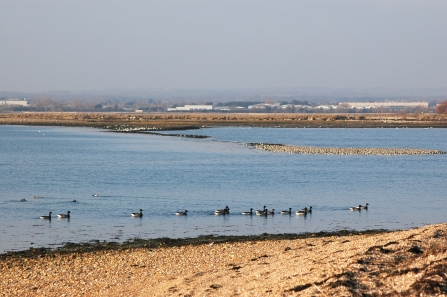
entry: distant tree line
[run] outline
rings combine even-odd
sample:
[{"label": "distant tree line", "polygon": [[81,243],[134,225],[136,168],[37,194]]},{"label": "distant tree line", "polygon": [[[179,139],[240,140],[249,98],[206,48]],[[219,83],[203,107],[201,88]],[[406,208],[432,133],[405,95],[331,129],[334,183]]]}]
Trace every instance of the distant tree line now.
[{"label": "distant tree line", "polygon": [[438,104],[437,103],[436,109],[436,113],[439,114],[447,114],[447,100],[442,102]]}]

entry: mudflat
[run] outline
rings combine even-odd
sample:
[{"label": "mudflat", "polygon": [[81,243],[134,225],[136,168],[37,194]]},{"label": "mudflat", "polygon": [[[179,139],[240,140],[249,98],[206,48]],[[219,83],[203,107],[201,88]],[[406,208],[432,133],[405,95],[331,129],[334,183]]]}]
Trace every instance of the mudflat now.
[{"label": "mudflat", "polygon": [[0,124],[23,125],[62,126],[82,126],[115,129],[126,127],[150,130],[191,129],[207,126],[247,126],[270,127],[304,127],[308,128],[317,127],[348,128],[376,128],[413,127],[424,128],[447,127],[447,114],[316,114],[272,113],[261,114],[257,113],[249,114],[225,113],[81,113],[59,112],[26,112],[22,113],[0,113]]},{"label": "mudflat", "polygon": [[174,244],[127,246],[118,245],[113,248],[86,250],[79,249],[68,252],[54,251],[29,251],[25,253],[15,253],[0,256],[0,296],[447,296],[447,223],[404,231],[371,233],[367,232],[318,234],[312,234],[299,238],[259,236],[236,241],[208,240],[194,244],[188,240],[176,240]]}]

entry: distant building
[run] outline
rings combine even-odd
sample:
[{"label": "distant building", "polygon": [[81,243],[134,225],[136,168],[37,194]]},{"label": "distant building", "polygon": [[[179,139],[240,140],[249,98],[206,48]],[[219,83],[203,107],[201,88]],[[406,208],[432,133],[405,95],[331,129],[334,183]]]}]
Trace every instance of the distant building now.
[{"label": "distant building", "polygon": [[266,100],[265,103],[261,103],[253,105],[248,106],[248,109],[259,109],[276,108],[280,108],[280,103],[272,103],[274,102],[270,100]]},{"label": "distant building", "polygon": [[267,107],[271,107],[271,105],[270,104],[260,103],[261,104],[250,105],[249,104],[248,109],[266,109]]},{"label": "distant building", "polygon": [[216,105],[215,110],[224,111],[230,111],[230,107],[228,106],[217,106]]},{"label": "distant building", "polygon": [[430,103],[426,102],[402,102],[386,101],[384,102],[340,102],[339,105],[340,106],[352,108],[385,108],[394,109],[415,108],[419,107],[424,108],[428,108]]},{"label": "distant building", "polygon": [[337,109],[338,106],[336,105],[320,105],[314,108],[317,108],[315,109],[326,110],[330,110]]},{"label": "distant building", "polygon": [[16,105],[27,106],[29,105],[26,99],[24,98],[22,99],[1,99],[0,101],[0,105]]},{"label": "distant building", "polygon": [[167,111],[204,111],[213,110],[213,106],[211,105],[185,105],[184,107],[168,108],[167,107]]}]

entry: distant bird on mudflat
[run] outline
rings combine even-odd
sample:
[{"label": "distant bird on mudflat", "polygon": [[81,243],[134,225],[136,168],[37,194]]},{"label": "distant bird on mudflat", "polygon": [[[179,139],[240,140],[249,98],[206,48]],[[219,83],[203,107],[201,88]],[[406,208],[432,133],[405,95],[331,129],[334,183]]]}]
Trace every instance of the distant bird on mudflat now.
[{"label": "distant bird on mudflat", "polygon": [[48,216],[42,215],[44,216],[40,216],[40,219],[46,219],[51,220],[51,218],[52,212],[50,211]]},{"label": "distant bird on mudflat", "polygon": [[68,210],[67,214],[59,214],[57,215],[59,219],[60,218],[70,218],[70,216],[71,212],[69,211]]},{"label": "distant bird on mudflat", "polygon": [[143,217],[143,212],[142,214],[143,210],[141,208],[138,214],[138,212],[134,213],[131,213],[131,216],[134,217]]},{"label": "distant bird on mudflat", "polygon": [[175,213],[177,216],[183,216],[187,215],[187,212],[189,211],[186,210],[183,212],[180,211]]}]

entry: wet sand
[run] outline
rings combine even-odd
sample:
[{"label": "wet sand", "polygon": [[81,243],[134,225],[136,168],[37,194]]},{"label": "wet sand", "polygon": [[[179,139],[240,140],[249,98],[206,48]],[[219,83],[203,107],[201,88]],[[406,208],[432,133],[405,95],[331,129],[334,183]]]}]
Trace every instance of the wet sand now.
[{"label": "wet sand", "polygon": [[84,249],[78,245],[63,251],[52,251],[38,250],[0,256],[0,296],[436,296],[447,296],[447,224],[439,224],[405,231],[353,233],[346,232],[325,234],[319,233],[296,237],[264,235],[260,236],[228,239],[207,237],[197,242],[186,240],[143,242],[125,245],[108,246],[104,244]]},{"label": "wet sand", "polygon": [[241,126],[317,128],[321,127],[340,128],[380,128],[413,127],[422,128],[447,127],[447,114],[323,114],[300,114],[286,113],[264,114],[208,113],[87,113],[49,112],[43,113],[29,112],[24,113],[0,113],[0,124],[23,125],[62,126],[79,126],[103,128],[125,131],[129,128],[141,130],[165,130],[192,129],[204,126]]}]

